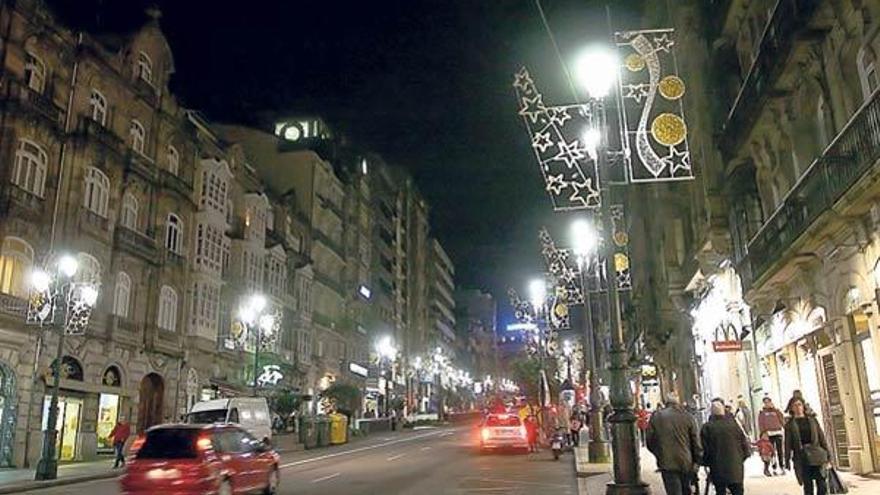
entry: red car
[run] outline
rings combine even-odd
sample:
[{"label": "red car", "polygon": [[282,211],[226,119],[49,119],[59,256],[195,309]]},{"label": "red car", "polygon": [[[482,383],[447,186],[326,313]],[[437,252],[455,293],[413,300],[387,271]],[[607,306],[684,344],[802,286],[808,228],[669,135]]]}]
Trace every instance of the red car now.
[{"label": "red car", "polygon": [[137,438],[132,446],[132,456],[120,481],[123,494],[131,495],[149,494],[180,495],[225,495],[259,493],[275,494],[279,484],[279,455],[269,446],[257,440],[244,430],[234,425],[205,425],[171,424],[153,427]]}]

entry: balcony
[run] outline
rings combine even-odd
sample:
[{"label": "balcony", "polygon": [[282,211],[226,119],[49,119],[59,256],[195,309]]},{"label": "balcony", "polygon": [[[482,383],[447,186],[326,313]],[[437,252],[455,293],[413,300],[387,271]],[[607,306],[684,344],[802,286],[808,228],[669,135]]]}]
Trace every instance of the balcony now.
[{"label": "balcony", "polygon": [[31,89],[21,81],[8,78],[4,78],[2,82],[3,88],[2,98],[6,105],[14,105],[23,110],[45,119],[51,125],[57,129],[63,128],[63,117],[64,113],[62,109],[54,103],[50,97]]},{"label": "balcony", "polygon": [[759,114],[770,94],[770,90],[786,67],[798,36],[807,26],[821,0],[779,0],[759,43],[755,58],[722,127],[721,144],[722,151],[728,156],[732,155],[740,146],[757,120]]},{"label": "balcony", "polygon": [[27,315],[27,309],[28,303],[26,299],[20,298],[10,294],[0,293],[0,314],[12,317],[24,323]]},{"label": "balcony", "polygon": [[114,152],[122,154],[125,146],[123,140],[119,137],[108,127],[88,117],[85,116],[80,118],[79,131],[79,135],[84,138],[93,140],[105,146]]},{"label": "balcony", "polygon": [[126,157],[126,163],[125,167],[127,173],[133,173],[139,175],[149,182],[154,182],[158,180],[158,172],[153,160],[139,152],[132,150],[128,150]]},{"label": "balcony", "polygon": [[156,107],[159,101],[156,88],[150,83],[139,77],[138,76],[135,80],[133,85],[139,96],[141,96],[147,103],[150,107]]},{"label": "balcony", "polygon": [[345,258],[344,251],[340,244],[332,239],[324,233],[317,229],[313,229],[313,238],[317,240],[333,252],[340,258],[344,260]]},{"label": "balcony", "polygon": [[110,314],[108,317],[108,322],[106,326],[114,341],[129,344],[140,344],[139,332],[138,325],[132,320],[128,318]]},{"label": "balcony", "polygon": [[180,268],[184,268],[186,264],[186,260],[185,256],[179,253],[172,251],[166,248],[163,253],[163,260],[164,264],[168,266]]},{"label": "balcony", "polygon": [[83,207],[80,210],[79,224],[80,228],[88,231],[93,234],[103,237],[107,234],[109,227],[109,222],[107,218],[87,208]]},{"label": "balcony", "polygon": [[192,198],[193,188],[192,184],[184,178],[163,169],[159,170],[159,177],[161,186],[178,194],[188,200]]},{"label": "balcony", "polygon": [[4,196],[0,205],[0,209],[7,218],[19,218],[31,221],[41,221],[43,217],[45,203],[44,199],[37,196],[13,184],[9,184],[6,188]]},{"label": "balcony", "polygon": [[155,240],[153,238],[123,226],[117,226],[114,233],[114,246],[118,249],[122,250],[139,257],[152,264],[157,265],[159,261],[159,255]]},{"label": "balcony", "polygon": [[773,213],[747,245],[746,254],[741,263],[744,287],[748,288],[763,280],[772,266],[781,260],[786,251],[826,212],[830,211],[846,193],[875,170],[880,159],[880,91],[875,91],[866,103],[861,107],[820,157],[815,160]]},{"label": "balcony", "polygon": [[317,324],[330,329],[336,329],[336,320],[330,316],[321,313],[313,310],[312,317],[312,321]]},{"label": "balcony", "polygon": [[344,294],[344,292],[341,283],[336,279],[327,274],[317,270],[315,270],[313,274],[313,280],[329,288],[337,293],[341,298]]}]

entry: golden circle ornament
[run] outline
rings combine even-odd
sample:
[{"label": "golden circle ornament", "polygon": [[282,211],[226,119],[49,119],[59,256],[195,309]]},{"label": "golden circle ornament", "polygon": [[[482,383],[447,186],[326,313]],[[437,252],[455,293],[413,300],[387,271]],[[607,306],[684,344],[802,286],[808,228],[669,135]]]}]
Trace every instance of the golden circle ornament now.
[{"label": "golden circle ornament", "polygon": [[685,140],[687,130],[685,122],[677,115],[670,113],[664,113],[657,116],[653,121],[651,125],[651,136],[659,143],[666,146],[674,146],[679,144]]},{"label": "golden circle ornament", "polygon": [[663,97],[669,100],[676,100],[682,97],[685,92],[685,85],[681,78],[674,75],[670,75],[663,78],[658,85],[658,90]]},{"label": "golden circle ornament", "polygon": [[636,53],[632,53],[625,58],[624,63],[628,70],[635,72],[640,71],[646,66],[644,58],[640,55]]},{"label": "golden circle ornament", "polygon": [[629,258],[625,254],[621,253],[616,253],[614,256],[615,271],[622,272],[628,270],[630,265]]},{"label": "golden circle ornament", "polygon": [[613,234],[614,243],[619,247],[627,246],[628,242],[628,234],[622,231],[618,231]]},{"label": "golden circle ornament", "polygon": [[557,304],[554,309],[555,312],[557,316],[563,318],[567,316],[568,314],[568,309],[567,305],[563,304]]}]

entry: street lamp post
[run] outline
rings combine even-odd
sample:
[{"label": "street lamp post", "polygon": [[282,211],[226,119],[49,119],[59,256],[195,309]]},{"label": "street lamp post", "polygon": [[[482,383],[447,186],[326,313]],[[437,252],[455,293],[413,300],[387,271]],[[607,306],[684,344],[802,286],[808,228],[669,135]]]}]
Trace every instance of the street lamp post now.
[{"label": "street lamp post", "polygon": [[602,221],[604,244],[605,272],[609,305],[609,323],[611,332],[610,359],[610,400],[613,412],[609,419],[612,425],[612,444],[614,481],[607,485],[606,493],[615,495],[646,494],[650,493],[649,487],[641,479],[638,443],[636,436],[632,394],[627,376],[627,355],[624,332],[620,317],[620,304],[614,263],[613,230],[610,213],[611,189],[607,179],[605,117],[604,99],[611,90],[618,70],[618,64],[611,52],[606,50],[589,50],[578,62],[578,73],[582,84],[590,95],[594,116],[599,116],[597,128],[589,129],[585,135],[590,154],[598,162],[600,190],[602,194],[600,212]]},{"label": "street lamp post", "polygon": [[539,406],[543,408],[546,402],[544,395],[544,378],[545,374],[544,361],[544,345],[540,320],[541,316],[544,311],[546,302],[546,282],[542,279],[533,279],[529,285],[529,297],[535,313],[535,325],[537,340],[539,362],[538,393]]},{"label": "street lamp post", "polygon": [[239,315],[241,320],[246,326],[249,333],[254,331],[254,350],[253,373],[252,395],[256,397],[258,393],[259,381],[259,360],[260,350],[265,334],[271,331],[276,323],[274,315],[264,313],[267,303],[265,297],[259,294],[254,294],[249,297],[241,308]]},{"label": "street lamp post", "polygon": [[391,368],[393,368],[393,363],[397,356],[398,351],[394,344],[393,339],[389,336],[385,336],[376,343],[375,349],[380,369],[380,373],[384,376],[385,384],[384,415],[387,417],[390,413],[390,388]]},{"label": "street lamp post", "polygon": [[598,242],[597,235],[592,225],[583,219],[578,219],[572,225],[572,237],[576,261],[578,265],[581,290],[583,295],[584,315],[584,329],[586,340],[586,344],[589,349],[590,357],[589,375],[588,379],[590,408],[589,415],[590,425],[589,429],[590,439],[588,446],[588,460],[595,463],[609,463],[610,451],[608,442],[605,437],[602,411],[601,406],[602,397],[599,387],[596,343],[589,287],[586,278],[586,272],[589,267],[591,254],[597,247]]},{"label": "street lamp post", "polygon": [[[64,342],[70,317],[70,306],[81,307],[89,311],[95,305],[98,295],[96,289],[89,285],[77,285],[72,280],[78,269],[77,259],[67,254],[59,258],[54,276],[42,270],[32,272],[30,281],[33,289],[39,293],[47,295],[44,306],[44,311],[37,310],[39,319],[43,321],[51,319],[50,328],[58,332],[58,342],[53,370],[52,390],[40,458],[35,471],[35,480],[47,480],[56,479],[58,463],[56,448],[59,393],[63,356]],[[60,319],[55,317],[55,309],[60,309]]]}]

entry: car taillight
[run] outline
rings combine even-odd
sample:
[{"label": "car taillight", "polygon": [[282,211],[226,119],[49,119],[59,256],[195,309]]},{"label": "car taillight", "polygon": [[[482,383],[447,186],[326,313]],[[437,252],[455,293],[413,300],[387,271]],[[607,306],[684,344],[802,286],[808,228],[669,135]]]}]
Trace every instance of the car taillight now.
[{"label": "car taillight", "polygon": [[199,452],[207,452],[213,450],[213,445],[212,441],[210,437],[206,435],[201,435],[203,436],[199,436],[196,442],[196,447]]},{"label": "car taillight", "polygon": [[527,430],[525,426],[521,424],[520,429],[520,434],[523,439],[526,439],[527,437]]},{"label": "car taillight", "polygon": [[145,435],[138,435],[132,443],[129,450],[131,456],[137,453],[143,445],[145,441]]},{"label": "car taillight", "polygon": [[482,440],[486,441],[490,438],[491,434],[490,430],[488,428],[484,428],[481,430],[481,434]]}]

